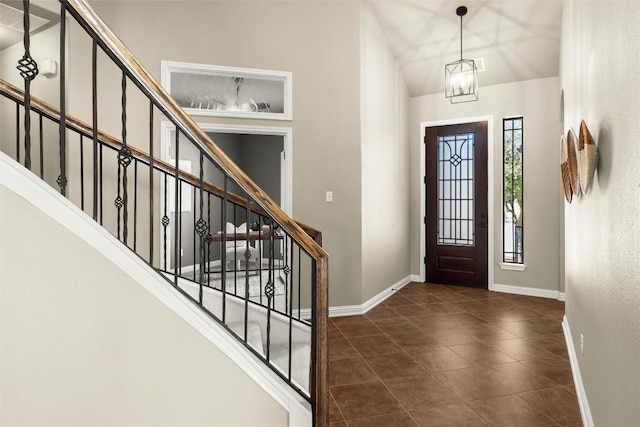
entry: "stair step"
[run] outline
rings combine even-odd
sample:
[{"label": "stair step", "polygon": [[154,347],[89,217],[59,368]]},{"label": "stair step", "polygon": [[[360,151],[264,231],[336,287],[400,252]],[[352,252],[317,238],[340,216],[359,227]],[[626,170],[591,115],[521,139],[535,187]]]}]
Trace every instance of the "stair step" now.
[{"label": "stair step", "polygon": [[[309,343],[297,343],[293,342],[291,346],[291,379],[296,383],[304,390],[309,391],[310,367],[310,359],[311,347]],[[272,344],[270,348],[270,360],[275,365],[286,375],[288,374],[289,356],[289,344]]]},{"label": "stair step", "polygon": [[[257,351],[263,355],[265,354],[263,342],[262,337],[262,332],[258,321],[249,321],[247,331],[247,343]],[[244,336],[244,322],[231,322],[226,325],[242,339]]]}]

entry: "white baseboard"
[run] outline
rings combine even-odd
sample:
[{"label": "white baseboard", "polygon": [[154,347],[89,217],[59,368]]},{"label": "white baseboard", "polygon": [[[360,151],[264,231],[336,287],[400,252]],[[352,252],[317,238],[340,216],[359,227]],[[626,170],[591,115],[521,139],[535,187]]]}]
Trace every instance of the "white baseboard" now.
[{"label": "white baseboard", "polygon": [[392,295],[394,293],[409,283],[413,280],[413,276],[407,276],[379,293],[360,305],[337,306],[329,308],[329,317],[336,317],[358,315],[362,315],[369,311]]},{"label": "white baseboard", "polygon": [[574,346],[570,328],[566,315],[564,315],[562,324],[568,351],[577,396],[582,418],[583,425],[587,427],[593,427],[594,425],[585,389],[582,380],[577,357],[577,354]]},{"label": "white baseboard", "polygon": [[410,276],[410,281],[413,282],[424,282],[420,275],[417,275],[413,274],[411,275]]},{"label": "white baseboard", "polygon": [[525,287],[515,286],[511,285],[493,284],[489,286],[489,290],[499,292],[522,295],[529,296],[548,298],[563,301],[565,300],[565,293],[553,290]]}]

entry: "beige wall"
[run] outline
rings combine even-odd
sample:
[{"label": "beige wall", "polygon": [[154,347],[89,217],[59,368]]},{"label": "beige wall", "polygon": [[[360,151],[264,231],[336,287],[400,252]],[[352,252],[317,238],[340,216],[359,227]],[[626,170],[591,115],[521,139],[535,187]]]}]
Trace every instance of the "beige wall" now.
[{"label": "beige wall", "polygon": [[[592,185],[586,194],[565,207],[566,311],[593,420],[596,426],[640,426],[640,254],[640,176],[638,172],[640,131],[640,80],[635,76],[640,67],[640,3],[636,1],[566,2],[563,21],[561,72],[564,95],[565,131],[570,126],[576,128],[584,118],[596,141],[601,157]],[[584,354],[580,354],[580,334],[584,335]]]},{"label": "beige wall", "polygon": [[[287,412],[205,338],[98,252],[30,204],[4,187],[0,187],[0,377],[0,425],[160,425],[287,426]],[[15,228],[9,224],[24,224]]]},{"label": "beige wall", "polygon": [[362,10],[361,27],[361,71],[362,178],[362,303],[409,275],[410,252],[409,237],[409,208],[410,204],[409,181],[409,94],[399,69],[391,53],[385,36],[380,25],[369,4],[365,4]]},{"label": "beige wall", "polygon": [[[493,253],[494,283],[499,284],[543,289],[556,291],[561,290],[560,279],[560,233],[561,199],[558,162],[561,127],[560,107],[561,99],[558,77],[483,87],[480,79],[479,101],[462,104],[452,104],[441,94],[412,98],[411,107],[411,272],[419,275],[422,261],[420,255],[420,241],[422,220],[420,210],[420,189],[423,181],[420,175],[420,164],[425,160],[420,157],[420,123],[493,115],[493,171],[489,172],[493,182],[493,231],[494,245],[490,249]],[[502,260],[502,118],[522,114],[524,122],[524,252],[526,271],[520,272],[501,270],[498,265]]]},{"label": "beige wall", "polygon": [[[361,214],[360,71],[360,4],[356,2],[290,2],[184,1],[178,2],[156,1],[92,1],[91,5],[149,71],[160,79],[160,60],[168,60],[289,71],[293,72],[293,122],[196,118],[203,121],[272,126],[292,126],[293,133],[293,217],[323,231],[325,248],[330,256],[330,305],[360,304],[361,300],[362,261]],[[89,119],[86,95],[89,86],[89,43],[78,40],[79,29],[72,26],[70,79],[82,90],[69,96],[70,112]],[[101,76],[109,79],[101,90],[101,99],[119,103],[119,80],[107,67]],[[120,135],[119,112],[105,113],[99,126]],[[148,105],[132,99],[132,111],[143,110],[143,122],[147,116]],[[129,129],[130,135],[140,135],[141,141],[148,141],[143,130]],[[334,191],[334,203],[324,202],[325,191]]]}]

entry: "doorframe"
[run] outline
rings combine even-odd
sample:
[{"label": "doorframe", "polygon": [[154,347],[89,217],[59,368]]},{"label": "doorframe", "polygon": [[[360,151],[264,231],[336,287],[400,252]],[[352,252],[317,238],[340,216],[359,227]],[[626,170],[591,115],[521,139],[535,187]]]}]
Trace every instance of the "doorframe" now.
[{"label": "doorframe", "polygon": [[[292,128],[288,127],[255,126],[247,125],[235,125],[211,123],[196,123],[204,132],[230,133],[234,133],[260,135],[279,136],[283,136],[283,150],[284,156],[281,155],[281,170],[280,174],[281,200],[280,207],[288,216],[293,217],[292,212],[293,202],[292,198],[293,178],[293,159]],[[175,131],[176,127],[171,121],[161,120],[160,145],[160,159],[169,163],[169,147],[172,140],[171,133]],[[164,209],[164,204],[166,201],[164,198],[164,180],[160,180],[160,197],[161,213]],[[170,251],[173,233],[171,231],[172,225],[167,226],[167,250]],[[159,227],[159,233],[160,237],[159,242],[163,242],[164,232],[163,227]],[[182,271],[190,271],[194,266],[186,266],[182,265]],[[164,247],[160,246],[160,259],[164,258]]]},{"label": "doorframe", "polygon": [[420,207],[420,276],[423,283],[426,279],[426,267],[424,261],[426,254],[426,225],[423,219],[426,214],[426,192],[425,185],[423,180],[426,172],[425,165],[425,160],[426,152],[424,140],[426,135],[425,128],[432,127],[463,124],[486,121],[487,123],[487,180],[488,192],[487,196],[488,210],[488,222],[489,226],[488,239],[488,285],[488,289],[492,289],[494,281],[494,217],[493,213],[494,203],[494,193],[493,188],[494,182],[493,145],[493,115],[488,115],[433,121],[426,121],[420,122],[420,198],[421,202]]}]

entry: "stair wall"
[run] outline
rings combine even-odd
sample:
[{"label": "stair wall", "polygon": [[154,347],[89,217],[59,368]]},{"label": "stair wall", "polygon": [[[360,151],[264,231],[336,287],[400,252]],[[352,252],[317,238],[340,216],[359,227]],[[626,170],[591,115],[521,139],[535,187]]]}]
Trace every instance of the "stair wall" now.
[{"label": "stair wall", "polygon": [[[7,168],[3,163],[0,175],[0,347],[1,361],[0,367],[0,425],[85,425],[98,424],[121,425],[259,425],[282,426],[289,424],[287,409],[269,394],[188,321],[180,317],[162,299],[179,297],[168,290],[162,298],[152,294],[133,277],[85,241],[8,187]],[[56,198],[44,189],[39,199]]]}]

